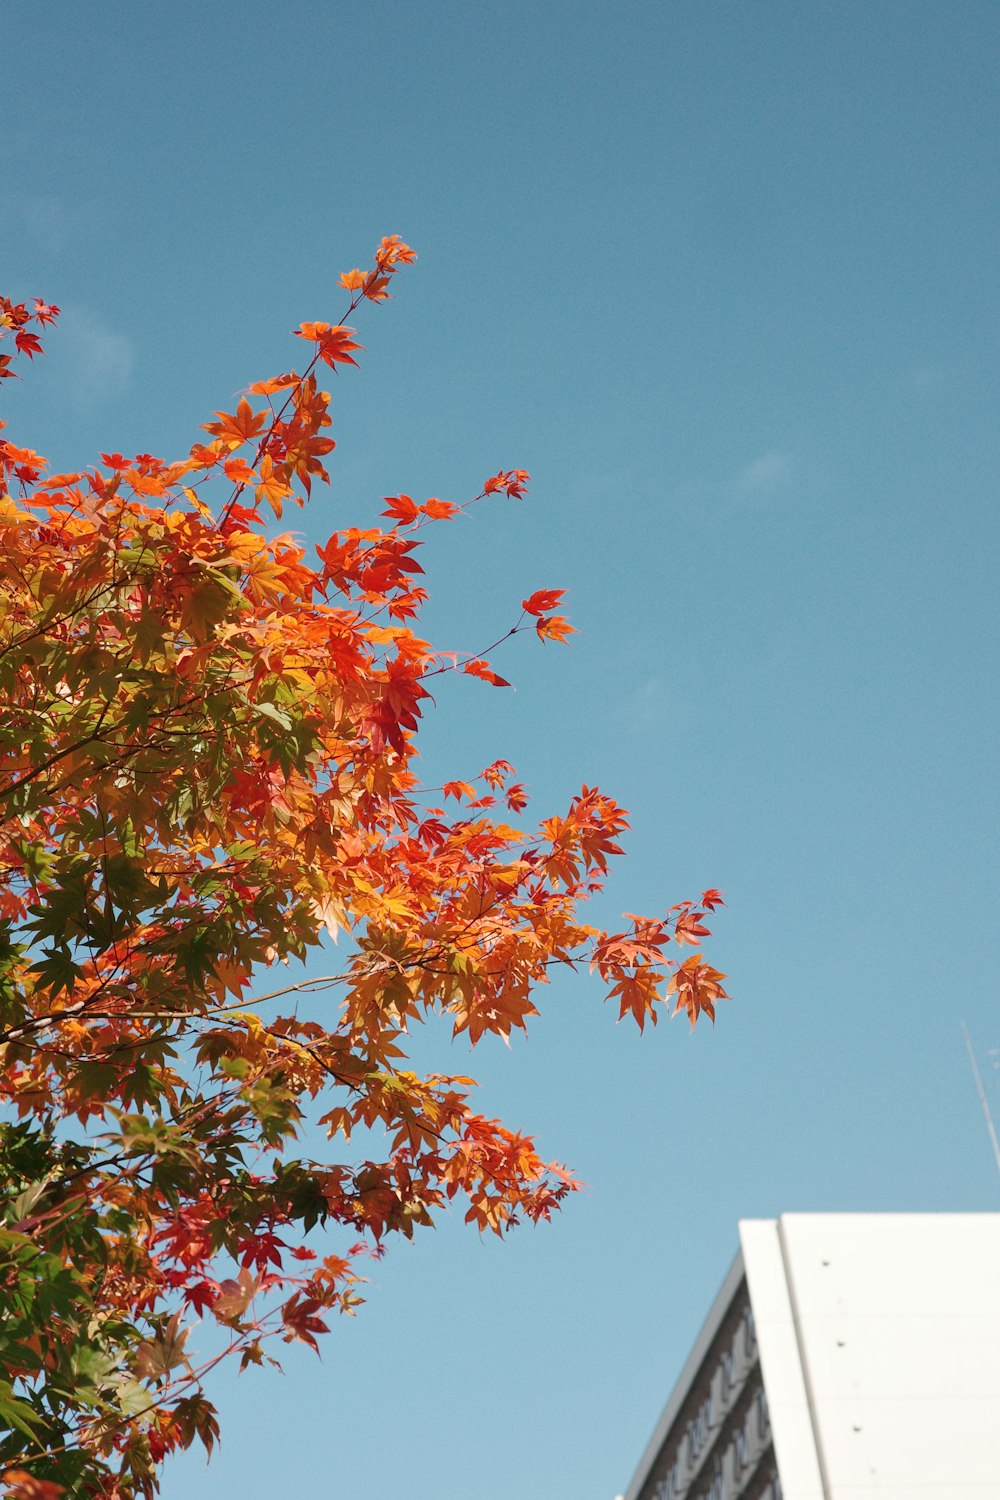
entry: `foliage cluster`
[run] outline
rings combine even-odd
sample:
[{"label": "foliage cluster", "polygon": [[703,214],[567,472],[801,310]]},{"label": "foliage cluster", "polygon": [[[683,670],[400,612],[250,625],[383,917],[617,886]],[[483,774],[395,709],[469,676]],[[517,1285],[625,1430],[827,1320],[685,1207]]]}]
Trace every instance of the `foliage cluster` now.
[{"label": "foliage cluster", "polygon": [[[412,1071],[406,1055],[409,1028],[436,1013],[473,1042],[525,1028],[553,965],[589,964],[640,1028],[670,1001],[692,1018],[712,1013],[724,978],[697,952],[717,891],[611,933],[587,924],[580,908],[601,886],[627,820],[613,800],[589,787],[530,833],[513,826],[528,800],[507,761],[437,789],[421,788],[414,766],[415,736],[434,676],[452,671],[506,687],[486,656],[439,653],[414,630],[424,600],[418,533],[469,508],[437,499],[389,498],[380,528],[338,528],[311,559],[293,533],[275,534],[274,520],[327,479],[331,419],[319,372],[353,364],[360,347],[346,319],[364,303],[379,303],[413,252],[395,235],[381,241],[372,268],[341,277],[350,305],[339,323],[300,326],[307,367],[251,385],[233,412],[218,412],[183,460],[109,454],[87,471],[51,475],[36,452],[0,441],[0,1037],[0,1465],[17,1500],[151,1497],[164,1456],[199,1439],[211,1450],[218,1424],[202,1383],[208,1365],[229,1354],[243,1367],[267,1361],[277,1339],[316,1345],[328,1314],[358,1305],[359,1257],[425,1224],[455,1199],[472,1225],[495,1232],[549,1217],[576,1184],[565,1168],[540,1159],[532,1140],[475,1111],[472,1079]],[[0,300],[0,379],[37,354],[57,307]],[[560,641],[570,632],[555,589],[529,596],[509,631]],[[336,972],[255,986],[255,977],[306,955],[343,933]],[[202,1315],[220,1325],[225,1350],[199,1367],[185,1351],[192,1321]],[[318,1117],[331,1141],[329,1159],[311,1160],[295,1148],[304,1121]],[[492,475],[475,498],[524,496],[528,476],[517,468]]]}]

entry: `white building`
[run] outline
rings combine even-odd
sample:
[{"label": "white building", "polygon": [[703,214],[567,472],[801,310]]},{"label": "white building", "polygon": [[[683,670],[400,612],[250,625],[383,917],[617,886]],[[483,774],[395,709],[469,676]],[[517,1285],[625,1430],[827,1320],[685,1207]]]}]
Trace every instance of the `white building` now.
[{"label": "white building", "polygon": [[739,1223],[740,1249],[628,1488],[625,1500],[1000,1500],[1000,1214],[794,1214]]}]

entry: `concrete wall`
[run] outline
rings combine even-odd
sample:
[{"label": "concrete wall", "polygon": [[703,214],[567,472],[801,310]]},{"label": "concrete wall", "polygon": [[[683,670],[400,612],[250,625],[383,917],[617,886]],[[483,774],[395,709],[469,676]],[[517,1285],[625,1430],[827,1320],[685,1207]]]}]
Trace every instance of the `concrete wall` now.
[{"label": "concrete wall", "polygon": [[1000,1215],[890,1215],[786,1215],[777,1221],[743,1221],[740,1235],[784,1500],[1000,1500]]}]

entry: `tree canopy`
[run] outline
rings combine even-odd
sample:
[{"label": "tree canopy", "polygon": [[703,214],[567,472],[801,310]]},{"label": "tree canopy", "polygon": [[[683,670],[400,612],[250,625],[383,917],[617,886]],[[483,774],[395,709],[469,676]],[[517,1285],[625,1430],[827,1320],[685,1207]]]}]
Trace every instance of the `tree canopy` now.
[{"label": "tree canopy", "polygon": [[[517,468],[494,473],[467,502],[388,497],[381,527],[339,527],[314,554],[274,523],[328,479],[330,400],[318,381],[324,367],[354,366],[360,347],[348,317],[381,301],[414,252],[395,235],[381,241],[372,267],[340,277],[348,305],[341,321],[298,327],[306,367],[251,384],[233,412],[218,411],[182,460],[103,452],[99,465],[60,475],[4,433],[0,498],[0,1467],[16,1500],[151,1497],[164,1456],[199,1439],[210,1452],[219,1428],[202,1379],[221,1358],[261,1365],[284,1339],[316,1347],[330,1314],[359,1304],[359,1256],[429,1223],[453,1201],[481,1232],[548,1218],[577,1184],[564,1166],[542,1160],[532,1140],[477,1112],[472,1079],[410,1069],[406,1038],[415,1021],[437,1014],[472,1043],[527,1027],[553,966],[591,966],[618,1007],[642,1027],[665,1007],[711,1018],[725,978],[700,953],[717,890],[611,932],[589,924],[583,911],[619,850],[627,815],[609,796],[585,785],[566,810],[523,830],[527,799],[511,764],[499,759],[473,778],[423,788],[414,767],[416,737],[434,676],[452,672],[507,687],[487,656],[439,652],[415,630],[425,598],[418,535],[490,497],[523,498],[529,475]],[[30,367],[58,307],[0,299],[1,379]],[[555,588],[525,597],[508,631],[560,642],[571,632]],[[197,1365],[184,1347],[198,1316],[219,1325],[219,1351]],[[301,1129],[318,1119],[331,1142],[326,1160],[301,1155]],[[289,967],[322,947],[331,955],[326,974]]]}]

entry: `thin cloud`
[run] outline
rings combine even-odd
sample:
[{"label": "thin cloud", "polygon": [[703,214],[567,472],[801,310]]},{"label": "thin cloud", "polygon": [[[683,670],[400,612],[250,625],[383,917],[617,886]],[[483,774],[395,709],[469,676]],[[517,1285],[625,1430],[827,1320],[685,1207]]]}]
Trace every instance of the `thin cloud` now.
[{"label": "thin cloud", "polygon": [[120,396],[129,384],[135,363],[133,347],[127,335],[114,331],[95,314],[85,309],[65,309],[60,317],[58,341],[52,340],[52,350],[57,353],[61,375],[71,399],[79,406],[94,407]]},{"label": "thin cloud", "polygon": [[758,502],[774,499],[790,485],[795,470],[787,450],[773,449],[761,455],[744,466],[733,481],[732,492],[734,500],[740,503]]},{"label": "thin cloud", "polygon": [[906,369],[898,379],[896,385],[908,394],[920,395],[953,386],[962,373],[961,365],[955,361],[939,361],[927,360],[913,365]]},{"label": "thin cloud", "polygon": [[104,225],[99,212],[93,203],[69,200],[61,196],[36,192],[4,158],[17,155],[0,151],[0,171],[5,173],[5,186],[9,186],[8,238],[21,237],[34,253],[57,257],[84,242],[91,242],[103,232]]},{"label": "thin cloud", "polygon": [[56,254],[63,249],[67,241],[69,225],[65,206],[59,199],[46,197],[33,197],[23,205],[22,212],[24,227],[29,238],[51,254]]},{"label": "thin cloud", "polygon": [[667,726],[675,731],[690,724],[692,715],[689,704],[665,677],[654,674],[637,685],[623,703],[623,717],[628,733],[643,736],[651,732],[662,733]]}]

